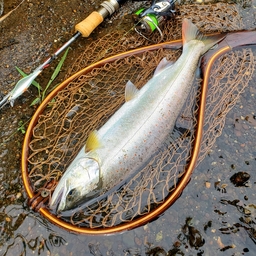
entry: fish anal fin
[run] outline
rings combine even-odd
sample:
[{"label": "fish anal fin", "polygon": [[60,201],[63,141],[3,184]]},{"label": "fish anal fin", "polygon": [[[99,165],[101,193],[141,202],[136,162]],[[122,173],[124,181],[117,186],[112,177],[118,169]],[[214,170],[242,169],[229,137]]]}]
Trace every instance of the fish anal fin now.
[{"label": "fish anal fin", "polygon": [[101,144],[99,138],[98,139],[98,134],[96,130],[95,130],[91,132],[88,137],[86,143],[85,148],[85,152],[87,152],[95,150],[101,147]]},{"label": "fish anal fin", "polygon": [[139,91],[139,89],[137,89],[137,87],[129,80],[126,85],[125,90],[125,100],[126,102],[131,100],[135,98]]}]

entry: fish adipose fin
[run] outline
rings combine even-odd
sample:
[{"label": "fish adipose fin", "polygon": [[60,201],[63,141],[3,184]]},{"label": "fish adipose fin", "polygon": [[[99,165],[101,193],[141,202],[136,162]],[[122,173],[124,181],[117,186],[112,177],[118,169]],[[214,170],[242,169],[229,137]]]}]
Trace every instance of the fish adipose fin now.
[{"label": "fish adipose fin", "polygon": [[87,152],[95,150],[101,147],[101,144],[99,138],[98,139],[98,134],[96,130],[95,130],[91,132],[88,137],[86,143],[85,148],[85,152]]},{"label": "fish adipose fin", "polygon": [[137,87],[129,80],[126,85],[125,90],[125,100],[126,102],[131,100],[135,98],[139,91],[139,89],[137,89]]},{"label": "fish adipose fin", "polygon": [[225,35],[221,34],[210,36],[206,36],[198,30],[198,28],[189,20],[185,18],[183,21],[182,26],[182,37],[183,45],[184,45],[190,41],[193,40],[198,40],[202,41],[205,45],[205,47],[203,53],[203,54],[206,52],[216,44],[225,38]]}]

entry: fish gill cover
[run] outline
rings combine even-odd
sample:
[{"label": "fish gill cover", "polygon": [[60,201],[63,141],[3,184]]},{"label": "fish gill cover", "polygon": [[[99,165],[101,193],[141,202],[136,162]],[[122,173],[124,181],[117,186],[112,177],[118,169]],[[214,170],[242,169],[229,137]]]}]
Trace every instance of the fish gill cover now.
[{"label": "fish gill cover", "polygon": [[[28,178],[35,193],[49,190],[51,192],[55,186],[43,188],[48,182],[59,179],[84,144],[90,132],[102,126],[124,101],[124,90],[126,82],[130,80],[139,88],[151,78],[154,70],[161,59],[165,57],[170,60],[175,60],[182,54],[180,49],[160,49],[143,52],[120,59],[80,75],[59,92],[44,110],[33,130],[33,135],[29,144],[28,169]],[[71,217],[61,217],[66,221],[79,227],[94,228],[114,227],[119,224],[131,221],[150,212],[161,204],[174,190],[185,171],[190,159],[194,141],[200,95],[200,79],[195,79],[193,88],[176,124],[174,131],[169,134],[169,139],[139,173],[129,179],[117,190],[95,200],[90,204],[83,205],[73,212]],[[252,78],[255,64],[255,53],[249,47],[232,51],[221,56],[214,64],[211,72],[206,103],[204,129],[200,152],[197,164],[201,162],[211,148],[217,138],[221,133],[225,120],[225,116],[234,105],[242,92]],[[209,5],[184,5],[178,6],[179,15],[173,20],[167,21],[162,30],[165,42],[181,38],[181,23],[183,18],[189,18],[204,32],[221,32],[241,30],[243,26],[235,6],[231,4],[218,3]],[[92,63],[109,56],[152,43],[134,33],[130,33],[123,37],[124,32],[119,31],[108,34],[98,41],[92,43],[76,61],[67,74],[67,78]],[[159,40],[160,35],[156,33],[152,35],[154,43]]]}]

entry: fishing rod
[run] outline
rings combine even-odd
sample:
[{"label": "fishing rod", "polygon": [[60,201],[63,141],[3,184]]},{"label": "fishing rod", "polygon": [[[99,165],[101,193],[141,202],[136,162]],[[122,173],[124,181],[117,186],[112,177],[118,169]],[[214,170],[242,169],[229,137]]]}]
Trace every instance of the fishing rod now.
[{"label": "fishing rod", "polygon": [[[14,105],[14,101],[27,90],[34,80],[43,70],[49,66],[51,62],[57,58],[59,54],[72,44],[75,40],[81,36],[88,37],[97,26],[102,23],[105,18],[113,14],[126,0],[107,0],[100,4],[99,10],[93,12],[85,19],[79,23],[75,27],[76,33],[72,36],[70,40],[68,41],[54,53],[42,64],[38,67],[31,73],[27,76],[19,80],[15,86],[0,102],[0,109],[8,103],[12,106]],[[135,12],[136,22],[133,28],[140,35],[150,41],[152,41],[145,35],[153,32],[156,28],[161,36],[162,41],[163,35],[159,26],[165,21],[170,18],[173,18],[175,14],[175,7],[174,3],[178,0],[153,0],[149,8],[142,8]]]},{"label": "fishing rod", "polygon": [[100,4],[100,8],[96,11],[94,11],[85,19],[76,25],[75,28],[76,33],[61,47],[55,52],[42,64],[38,67],[31,73],[27,76],[19,80],[16,85],[0,102],[0,109],[8,103],[13,106],[16,98],[17,98],[27,90],[33,81],[43,70],[49,66],[51,62],[57,58],[59,54],[72,44],[75,40],[81,36],[84,37],[88,37],[97,26],[102,23],[105,18],[113,14],[117,10],[119,9],[120,5],[124,3],[127,0],[107,0]]}]

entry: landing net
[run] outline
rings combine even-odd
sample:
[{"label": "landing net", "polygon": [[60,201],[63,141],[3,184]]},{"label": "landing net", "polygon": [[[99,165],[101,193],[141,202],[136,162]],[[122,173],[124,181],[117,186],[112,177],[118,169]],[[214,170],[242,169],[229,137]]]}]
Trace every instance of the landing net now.
[{"label": "landing net", "polygon": [[[42,187],[52,180],[58,181],[62,175],[84,144],[90,132],[101,127],[124,102],[124,90],[126,82],[130,80],[140,89],[152,76],[154,70],[162,58],[166,57],[170,60],[175,60],[182,54],[180,49],[160,49],[145,51],[125,57],[83,73],[70,82],[49,102],[34,127],[29,146],[28,165],[28,178],[34,193],[47,190]],[[82,205],[69,217],[61,216],[63,220],[75,226],[83,228],[99,228],[114,227],[123,223],[128,223],[140,217],[148,214],[162,204],[175,189],[180,179],[186,171],[189,164],[194,145],[201,91],[201,79],[195,79],[193,88],[185,105],[178,119],[174,130],[161,148],[142,170],[126,181],[115,191],[97,198],[88,204]],[[207,154],[222,131],[227,113],[234,105],[246,86],[255,78],[254,69],[256,62],[256,54],[253,48],[240,48],[227,53],[219,57],[212,67],[206,101],[204,130],[197,165],[201,162]],[[188,18],[206,33],[242,30],[243,25],[235,5],[219,3],[208,5],[185,5],[178,8],[180,13],[175,20],[168,21],[162,29],[165,42],[181,38],[181,23],[183,18]],[[152,43],[134,33],[129,33],[124,37],[124,31],[118,31],[106,35],[86,48],[84,52],[76,61],[67,74],[67,78],[89,65],[109,56]],[[161,39],[159,33],[154,33],[151,38],[153,42],[157,42]],[[54,186],[48,189],[51,193]],[[47,208],[47,200],[43,206]]]}]

